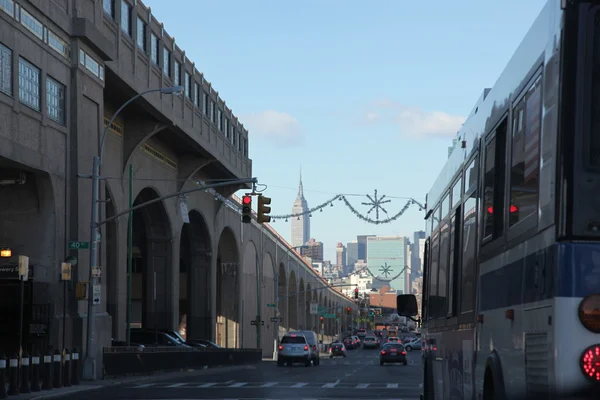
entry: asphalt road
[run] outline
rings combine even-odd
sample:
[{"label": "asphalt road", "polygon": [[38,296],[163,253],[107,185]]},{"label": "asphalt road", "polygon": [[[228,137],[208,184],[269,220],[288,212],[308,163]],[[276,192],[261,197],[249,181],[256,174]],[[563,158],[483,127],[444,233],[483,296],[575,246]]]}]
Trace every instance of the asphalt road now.
[{"label": "asphalt road", "polygon": [[394,399],[411,400],[419,398],[422,373],[420,350],[408,353],[409,364],[405,366],[401,364],[379,366],[378,350],[368,350],[359,349],[348,351],[348,357],[330,359],[322,356],[320,367],[306,367],[300,364],[291,366],[277,367],[275,362],[265,361],[258,365],[235,371],[215,371],[210,374],[176,379],[151,381],[113,386],[81,394],[76,393],[61,398],[72,400],[78,399],[95,400],[117,399],[122,400],[143,400],[240,399],[247,400],[298,399],[358,399],[362,400],[379,399]]}]

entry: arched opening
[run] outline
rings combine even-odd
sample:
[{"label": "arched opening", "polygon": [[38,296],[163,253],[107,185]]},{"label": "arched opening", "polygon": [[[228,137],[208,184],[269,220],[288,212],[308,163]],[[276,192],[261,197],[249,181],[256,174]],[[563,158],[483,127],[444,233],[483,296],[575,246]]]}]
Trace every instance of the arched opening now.
[{"label": "arched opening", "polygon": [[304,282],[303,278],[300,278],[299,286],[298,293],[299,291],[298,300],[298,307],[297,305],[298,312],[297,317],[298,319],[297,324],[299,329],[306,329],[305,311],[306,305],[306,295],[304,286]]},{"label": "arched opening", "polygon": [[307,329],[313,329],[313,325],[312,316],[310,313],[310,305],[313,300],[312,299],[313,294],[311,289],[311,285],[309,282],[306,287],[305,300],[305,309],[304,311],[305,325]]},{"label": "arched opening", "polygon": [[199,339],[212,340],[211,300],[212,296],[211,273],[212,246],[208,227],[202,215],[197,210],[191,210],[189,214],[189,223],[183,224],[180,241],[180,271],[179,290],[180,294],[179,307],[179,329],[182,336],[187,339]]},{"label": "arched opening", "polygon": [[298,309],[297,294],[297,285],[295,273],[294,271],[291,271],[289,276],[288,295],[288,316],[289,322],[288,326],[289,330],[293,330],[298,328],[298,324],[297,313]]},{"label": "arched opening", "polygon": [[238,248],[234,234],[229,228],[225,228],[221,234],[218,244],[217,265],[217,301],[216,308],[217,312],[216,331],[216,341],[219,346],[227,348],[235,348],[239,347],[239,302],[240,296],[238,263],[239,257]]},{"label": "arched opening", "polygon": [[[172,295],[171,288],[172,280],[170,271],[171,261],[171,235],[170,223],[162,202],[158,202],[134,211],[133,222],[132,314],[131,323],[131,328],[160,329],[172,329]],[[159,197],[155,190],[146,187],[139,193],[134,202],[134,206],[150,201]]]},{"label": "arched opening", "polygon": [[[115,339],[124,338],[125,333],[126,313],[126,309],[127,305],[119,307],[119,298],[125,298],[119,295],[124,289],[126,292],[127,274],[127,265],[122,266],[120,271],[118,267],[118,240],[117,221],[113,220],[105,224],[105,238],[103,241],[105,244],[106,263],[99,263],[106,266],[107,296],[107,312],[112,318],[112,337]],[[105,210],[106,218],[110,218],[114,216],[116,212],[113,198],[110,193],[108,186],[105,187]]]},{"label": "arched opening", "polygon": [[285,333],[285,326],[289,326],[289,322],[288,320],[289,316],[287,307],[288,303],[287,290],[287,276],[284,264],[280,262],[279,266],[278,277],[278,293],[279,303],[278,301],[279,316],[281,317],[281,321],[279,323],[279,335]]},{"label": "arched opening", "polygon": [[[56,238],[57,226],[54,192],[51,179],[48,174],[30,169],[0,157],[0,173],[5,181],[0,186],[0,248],[5,250],[0,258],[0,322],[0,352],[11,354],[19,350],[19,326],[22,304],[23,314],[23,334],[22,338],[23,350],[45,352],[49,344],[60,346],[62,342],[58,329],[54,333],[48,328],[52,326],[52,309],[56,310],[55,321],[60,321],[63,313],[63,287],[57,283],[58,267],[62,257],[62,248],[58,246]],[[23,297],[21,297],[21,283],[19,279],[19,255],[29,256],[29,269],[28,280],[23,282]],[[32,326],[39,332],[31,332]],[[62,331],[62,320],[58,328]]]}]

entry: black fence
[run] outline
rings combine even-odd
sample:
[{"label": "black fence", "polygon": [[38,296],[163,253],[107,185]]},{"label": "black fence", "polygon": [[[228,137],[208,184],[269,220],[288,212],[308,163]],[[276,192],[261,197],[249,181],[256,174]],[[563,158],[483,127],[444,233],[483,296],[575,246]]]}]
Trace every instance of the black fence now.
[{"label": "black fence", "polygon": [[259,349],[206,349],[162,347],[148,347],[144,348],[132,347],[108,347],[104,349],[103,361],[104,367],[103,371],[104,377],[109,377],[150,374],[155,372],[200,369],[207,367],[254,364],[261,362],[263,352]]}]

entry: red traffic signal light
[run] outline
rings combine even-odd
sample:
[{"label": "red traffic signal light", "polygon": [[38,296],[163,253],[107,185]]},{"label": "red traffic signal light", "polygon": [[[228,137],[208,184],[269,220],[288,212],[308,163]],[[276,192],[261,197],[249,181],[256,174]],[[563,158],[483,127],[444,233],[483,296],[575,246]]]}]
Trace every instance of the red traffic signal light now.
[{"label": "red traffic signal light", "polygon": [[359,289],[357,288],[355,288],[354,293],[354,298],[357,299],[358,299]]},{"label": "red traffic signal light", "polygon": [[252,219],[252,207],[251,209],[252,197],[249,195],[244,195],[242,198],[242,222],[245,223],[251,223]]},{"label": "red traffic signal light", "polygon": [[320,318],[321,323],[323,321],[324,319],[324,318],[322,315]]},{"label": "red traffic signal light", "polygon": [[351,308],[352,307],[347,307],[346,312],[347,310],[347,314],[351,314],[352,313]]}]

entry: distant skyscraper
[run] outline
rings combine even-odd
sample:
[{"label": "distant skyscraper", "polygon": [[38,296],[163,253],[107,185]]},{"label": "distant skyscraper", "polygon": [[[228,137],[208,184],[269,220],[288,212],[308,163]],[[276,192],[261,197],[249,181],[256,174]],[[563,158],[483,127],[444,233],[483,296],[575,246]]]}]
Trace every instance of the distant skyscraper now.
[{"label": "distant skyscraper", "polygon": [[358,247],[359,245],[357,241],[353,241],[355,242],[351,242],[347,243],[346,265],[346,266],[351,267],[353,267],[355,263],[359,260],[358,251]]},{"label": "distant skyscraper", "polygon": [[373,237],[376,235],[359,235],[357,236],[358,248],[358,256],[357,258],[361,260],[367,260],[368,258],[367,243],[367,238],[369,237]]},{"label": "distant skyscraper", "polygon": [[[310,217],[307,215],[302,215],[298,217],[292,217],[291,222],[291,243],[293,247],[304,246],[310,237]],[[300,177],[298,193],[297,197],[293,205],[292,214],[305,213],[309,210],[308,204],[304,196],[303,190],[302,176],[300,172]]]}]

